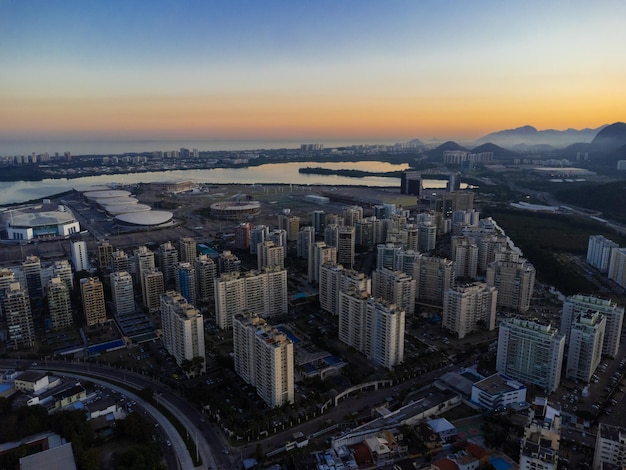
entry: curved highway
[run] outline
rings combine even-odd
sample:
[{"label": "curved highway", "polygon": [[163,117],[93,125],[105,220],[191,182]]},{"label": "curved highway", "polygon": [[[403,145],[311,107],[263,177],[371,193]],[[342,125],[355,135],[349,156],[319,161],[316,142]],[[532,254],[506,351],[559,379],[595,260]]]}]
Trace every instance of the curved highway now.
[{"label": "curved highway", "polygon": [[[33,367],[45,370],[80,375],[84,375],[86,379],[96,382],[93,377],[97,378],[108,386],[130,396],[132,392],[120,387],[114,388],[107,379],[127,385],[138,390],[149,388],[153,390],[158,403],[166,407],[186,428],[190,438],[197,443],[197,448],[205,468],[224,469],[237,468],[241,462],[229,452],[228,454],[221,452],[230,446],[216,426],[205,425],[201,413],[186,400],[162,383],[137,373],[89,363],[48,360]],[[194,468],[191,457],[180,436],[171,441],[181,461],[182,469]],[[0,359],[0,366],[4,368],[15,367],[15,363],[22,368],[31,367],[32,361]],[[143,407],[157,419],[159,414],[164,420],[168,420],[147,402]],[[139,401],[140,397],[132,397],[133,400]],[[169,420],[167,426],[171,426]]]}]

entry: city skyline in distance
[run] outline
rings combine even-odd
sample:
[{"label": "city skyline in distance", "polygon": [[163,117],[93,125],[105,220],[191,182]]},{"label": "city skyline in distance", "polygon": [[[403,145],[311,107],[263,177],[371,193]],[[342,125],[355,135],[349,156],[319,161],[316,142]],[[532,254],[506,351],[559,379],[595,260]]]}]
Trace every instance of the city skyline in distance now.
[{"label": "city skyline in distance", "polygon": [[626,32],[619,24],[626,11],[626,4],[612,0],[599,6],[582,2],[555,3],[527,2],[514,6],[493,1],[464,2],[318,2],[311,4],[271,1],[260,4],[237,2],[227,4],[155,1],[116,5],[109,2],[18,3],[0,1],[0,24],[4,32],[0,40],[0,140],[303,140],[405,141],[413,138],[472,141],[491,132],[531,124],[539,129],[594,128],[624,119],[626,69],[619,46],[626,41]]}]

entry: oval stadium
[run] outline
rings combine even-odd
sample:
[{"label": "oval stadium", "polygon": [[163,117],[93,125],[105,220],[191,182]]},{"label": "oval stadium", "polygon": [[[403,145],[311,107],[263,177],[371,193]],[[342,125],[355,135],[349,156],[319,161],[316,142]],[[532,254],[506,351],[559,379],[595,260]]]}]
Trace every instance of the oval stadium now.
[{"label": "oval stadium", "polygon": [[244,201],[242,202],[216,202],[210,206],[212,216],[222,219],[234,220],[246,218],[247,216],[260,214],[261,205],[259,201]]},{"label": "oval stadium", "polygon": [[115,216],[115,221],[118,227],[123,230],[143,230],[171,227],[175,225],[172,212],[166,211],[151,211],[126,213]]}]

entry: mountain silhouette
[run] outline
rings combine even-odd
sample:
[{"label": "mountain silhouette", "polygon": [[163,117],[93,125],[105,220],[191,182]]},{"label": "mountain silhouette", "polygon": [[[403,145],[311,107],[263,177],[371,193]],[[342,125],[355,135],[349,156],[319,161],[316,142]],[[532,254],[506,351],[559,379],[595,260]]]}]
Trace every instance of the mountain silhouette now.
[{"label": "mountain silhouette", "polygon": [[600,130],[592,141],[592,144],[599,149],[606,150],[616,149],[622,146],[626,145],[626,123],[620,122],[616,122]]},{"label": "mountain silhouette", "polygon": [[495,158],[512,158],[520,156],[518,153],[504,148],[492,143],[485,143],[471,150],[472,153],[493,152]]},{"label": "mountain silhouette", "polygon": [[549,145],[555,147],[564,147],[573,143],[586,142],[591,142],[596,135],[604,126],[594,129],[589,128],[578,130],[570,128],[562,131],[551,129],[538,131],[535,127],[528,125],[516,128],[494,132],[482,137],[475,142],[479,144],[490,142],[503,147],[509,148],[523,144],[528,146],[539,145]]}]

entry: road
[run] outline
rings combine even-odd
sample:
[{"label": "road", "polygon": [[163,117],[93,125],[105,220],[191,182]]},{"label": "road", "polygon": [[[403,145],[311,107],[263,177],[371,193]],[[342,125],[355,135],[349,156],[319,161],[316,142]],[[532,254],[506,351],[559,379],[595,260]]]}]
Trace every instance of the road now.
[{"label": "road", "polygon": [[[199,453],[205,468],[209,467],[217,469],[221,468],[225,469],[237,468],[239,463],[237,457],[231,453],[225,455],[220,451],[229,447],[227,442],[219,430],[211,426],[206,426],[200,412],[185,399],[161,383],[148,377],[124,370],[86,363],[47,360],[43,369],[45,370],[84,375],[94,382],[93,376],[99,379],[109,387],[109,380],[138,389],[151,388],[157,396],[158,402],[172,412],[188,431],[190,438],[197,440]],[[16,361],[0,359],[0,367],[11,368]],[[27,367],[31,365],[31,361],[18,361],[18,366]],[[183,465],[183,469],[194,468],[192,463],[191,467]],[[128,395],[127,389],[119,389]],[[174,447],[176,440],[170,439]],[[182,445],[187,455],[189,455],[183,443]],[[138,401],[137,397],[131,399]],[[148,410],[148,405],[144,407]],[[182,438],[178,437],[182,442]]]}]

